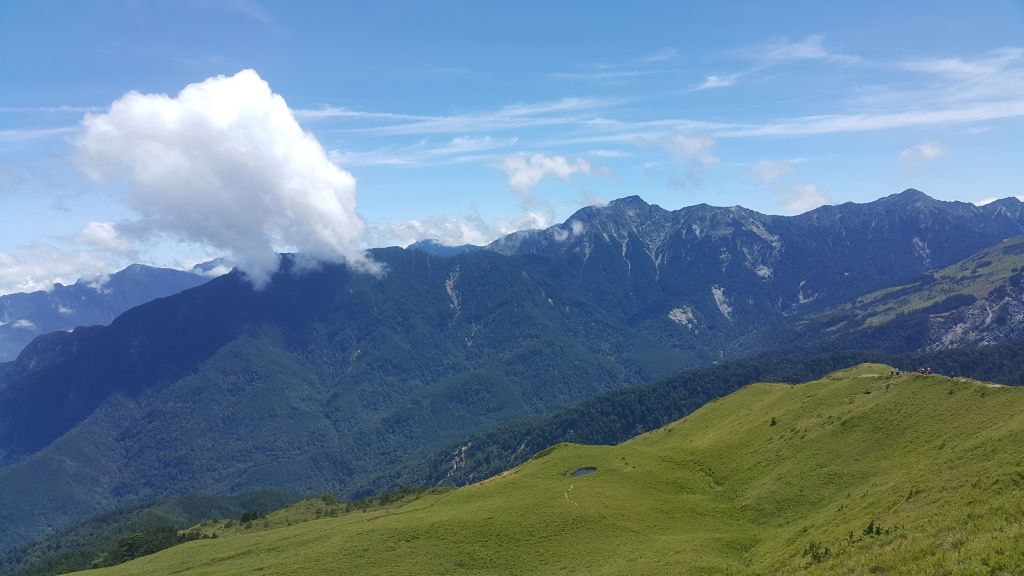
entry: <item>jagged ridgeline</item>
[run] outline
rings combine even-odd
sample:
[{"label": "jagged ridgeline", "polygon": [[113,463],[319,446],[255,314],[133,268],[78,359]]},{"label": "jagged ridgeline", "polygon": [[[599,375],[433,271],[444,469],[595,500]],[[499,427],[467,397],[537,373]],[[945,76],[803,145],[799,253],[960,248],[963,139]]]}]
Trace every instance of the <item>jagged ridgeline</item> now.
[{"label": "jagged ridgeline", "polygon": [[[773,348],[780,342],[822,342],[816,336],[801,341],[802,321],[880,289],[907,285],[935,268],[947,266],[1024,232],[1024,204],[1012,198],[982,206],[938,201],[912,190],[870,203],[825,207],[794,217],[768,216],[738,207],[693,206],[670,212],[634,197],[583,210],[548,230],[516,233],[480,250],[459,249],[438,257],[418,249],[379,249],[371,254],[387,271],[379,276],[357,273],[340,266],[295,270],[289,257],[266,289],[257,292],[236,273],[129,310],[110,325],[47,335],[34,340],[13,363],[0,365],[0,548],[37,539],[58,527],[120,506],[197,492],[229,495],[260,489],[350,495],[371,480],[498,423],[545,414],[624,386]],[[860,339],[882,351],[915,349],[916,339]],[[797,331],[780,339],[779,324]]]},{"label": "jagged ridgeline", "polygon": [[[397,507],[346,513],[285,526],[272,515],[245,531],[207,525],[225,532],[217,539],[198,540],[94,574],[101,576],[148,574],[320,574],[328,572],[375,574],[521,573],[526,574],[907,574],[1015,574],[1024,563],[1024,513],[1019,504],[1024,484],[1024,390],[963,379],[907,373],[895,377],[890,366],[867,363],[803,385],[755,384],[706,406],[682,420],[616,446],[557,445],[519,467],[488,480],[444,494],[426,495]],[[276,514],[297,516],[287,509]]]}]

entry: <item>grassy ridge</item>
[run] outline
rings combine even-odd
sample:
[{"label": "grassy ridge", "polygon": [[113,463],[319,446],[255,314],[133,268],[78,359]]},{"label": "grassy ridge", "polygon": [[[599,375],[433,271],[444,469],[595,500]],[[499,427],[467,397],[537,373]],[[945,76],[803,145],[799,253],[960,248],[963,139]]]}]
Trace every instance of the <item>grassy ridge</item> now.
[{"label": "grassy ridge", "polygon": [[605,393],[560,411],[540,417],[509,422],[467,436],[436,453],[378,476],[357,491],[358,496],[420,485],[465,485],[485,479],[518,465],[548,446],[565,442],[584,444],[617,444],[680,419],[709,402],[756,382],[798,383],[817,379],[836,370],[862,363],[882,363],[910,370],[930,366],[938,373],[1019,386],[1024,385],[1024,343],[1016,342],[970,349],[957,349],[918,354],[891,355],[874,352],[840,352],[812,357],[762,358],[733,362],[685,371],[654,382],[633,385]]},{"label": "grassy ridge", "polygon": [[[938,376],[906,375],[892,379],[885,365],[862,365],[805,385],[754,385],[706,406],[678,422],[613,447],[562,445],[505,474],[446,494],[426,496],[396,508],[352,513],[188,543],[149,557],[90,574],[283,574],[812,574],[1017,574],[1024,563],[1024,390]],[[571,472],[586,465],[598,468],[597,474],[573,478]]]}]

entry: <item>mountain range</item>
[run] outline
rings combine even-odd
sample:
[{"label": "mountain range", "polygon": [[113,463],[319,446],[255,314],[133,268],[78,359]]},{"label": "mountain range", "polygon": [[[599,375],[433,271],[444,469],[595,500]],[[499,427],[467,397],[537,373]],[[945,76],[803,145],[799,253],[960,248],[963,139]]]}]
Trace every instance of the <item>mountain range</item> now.
[{"label": "mountain range", "polygon": [[[340,265],[297,270],[287,256],[267,289],[254,290],[238,272],[128,310],[106,327],[77,328],[36,338],[14,362],[0,365],[0,548],[27,541],[69,522],[118,506],[199,491],[221,495],[268,489],[307,494],[326,490],[352,494],[372,479],[500,422],[545,414],[627,385],[652,380],[679,370],[757,354],[838,350],[845,344],[824,326],[849,303],[886,289],[910,293],[929,284],[922,277],[1024,233],[1024,204],[1012,198],[981,206],[935,200],[913,189],[870,203],[824,207],[795,217],[769,216],[738,207],[693,206],[672,212],[631,197],[581,210],[551,229],[514,233],[480,249],[466,248],[438,255],[425,246],[371,250],[370,256],[385,268],[383,275],[360,274]],[[859,339],[866,348],[893,353],[940,347],[936,339]],[[1016,332],[992,330],[979,344],[1005,340]],[[990,285],[1014,285],[1011,271]]]},{"label": "mountain range", "polygon": [[[869,203],[825,206],[797,216],[769,216],[739,207],[719,208],[700,204],[670,212],[634,196],[614,201],[607,206],[582,208],[561,225],[543,231],[518,232],[493,242],[487,249],[519,257],[539,256],[553,263],[599,301],[621,310],[633,324],[664,333],[668,321],[705,338],[723,335],[732,340],[741,333],[776,323],[781,317],[805,314],[950,264],[1023,232],[1024,203],[1012,197],[979,207],[969,203],[938,201],[912,189]],[[728,342],[721,342],[721,350],[728,353]]]},{"label": "mountain range", "polygon": [[209,280],[208,269],[198,268],[188,271],[152,267],[136,264],[105,277],[81,280],[71,285],[54,284],[50,290],[27,293],[17,293],[0,296],[0,362],[12,361],[35,336],[52,332],[70,330],[78,326],[105,325],[125,311],[138,305],[194,287]]}]

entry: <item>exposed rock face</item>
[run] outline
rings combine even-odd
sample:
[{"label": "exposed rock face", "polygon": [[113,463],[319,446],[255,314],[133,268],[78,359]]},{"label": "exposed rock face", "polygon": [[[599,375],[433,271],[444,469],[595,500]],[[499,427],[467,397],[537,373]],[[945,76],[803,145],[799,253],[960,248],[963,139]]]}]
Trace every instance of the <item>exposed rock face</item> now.
[{"label": "exposed rock face", "polygon": [[685,306],[681,308],[674,308],[668,312],[668,318],[679,325],[684,326],[692,331],[696,331],[699,327],[692,308],[688,306]]},{"label": "exposed rock face", "polygon": [[968,346],[993,344],[1015,339],[1024,338],[1024,288],[1019,282],[997,288],[972,304],[947,313],[929,316],[929,330],[932,343],[927,349],[934,350]]},{"label": "exposed rock face", "polygon": [[723,288],[715,284],[711,289],[712,295],[721,314],[731,321],[732,318],[732,308],[727,297],[726,296]]},{"label": "exposed rock face", "polygon": [[686,324],[675,309],[692,311],[707,320],[710,329],[728,332],[766,325],[779,317],[820,310],[860,294],[948,265],[1009,237],[1024,234],[1024,204],[1012,197],[983,206],[935,200],[914,189],[869,203],[825,206],[801,215],[789,217],[764,215],[741,207],[714,207],[702,204],[671,211],[647,203],[635,196],[581,209],[563,223],[547,229],[519,232],[492,242],[486,249],[509,255],[540,256],[557,262],[584,287],[600,284],[604,301],[639,322]]}]

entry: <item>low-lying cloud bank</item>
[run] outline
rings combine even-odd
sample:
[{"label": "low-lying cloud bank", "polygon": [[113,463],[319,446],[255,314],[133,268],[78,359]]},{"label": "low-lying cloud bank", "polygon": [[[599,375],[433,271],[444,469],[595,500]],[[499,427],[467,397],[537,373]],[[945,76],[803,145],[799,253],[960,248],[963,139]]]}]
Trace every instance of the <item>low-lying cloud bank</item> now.
[{"label": "low-lying cloud bank", "polygon": [[117,229],[93,229],[99,239],[167,235],[183,241],[200,243],[225,252],[256,286],[264,285],[278,266],[278,251],[297,251],[321,261],[344,262],[363,268],[374,268],[358,244],[366,226],[356,211],[355,178],[332,162],[316,138],[302,129],[284,100],[254,70],[244,70],[230,77],[219,76],[186,86],[177,96],[131,92],[116,100],[106,113],[86,115],[75,143],[78,164],[92,179],[109,184],[140,217],[136,221],[118,224]]}]

